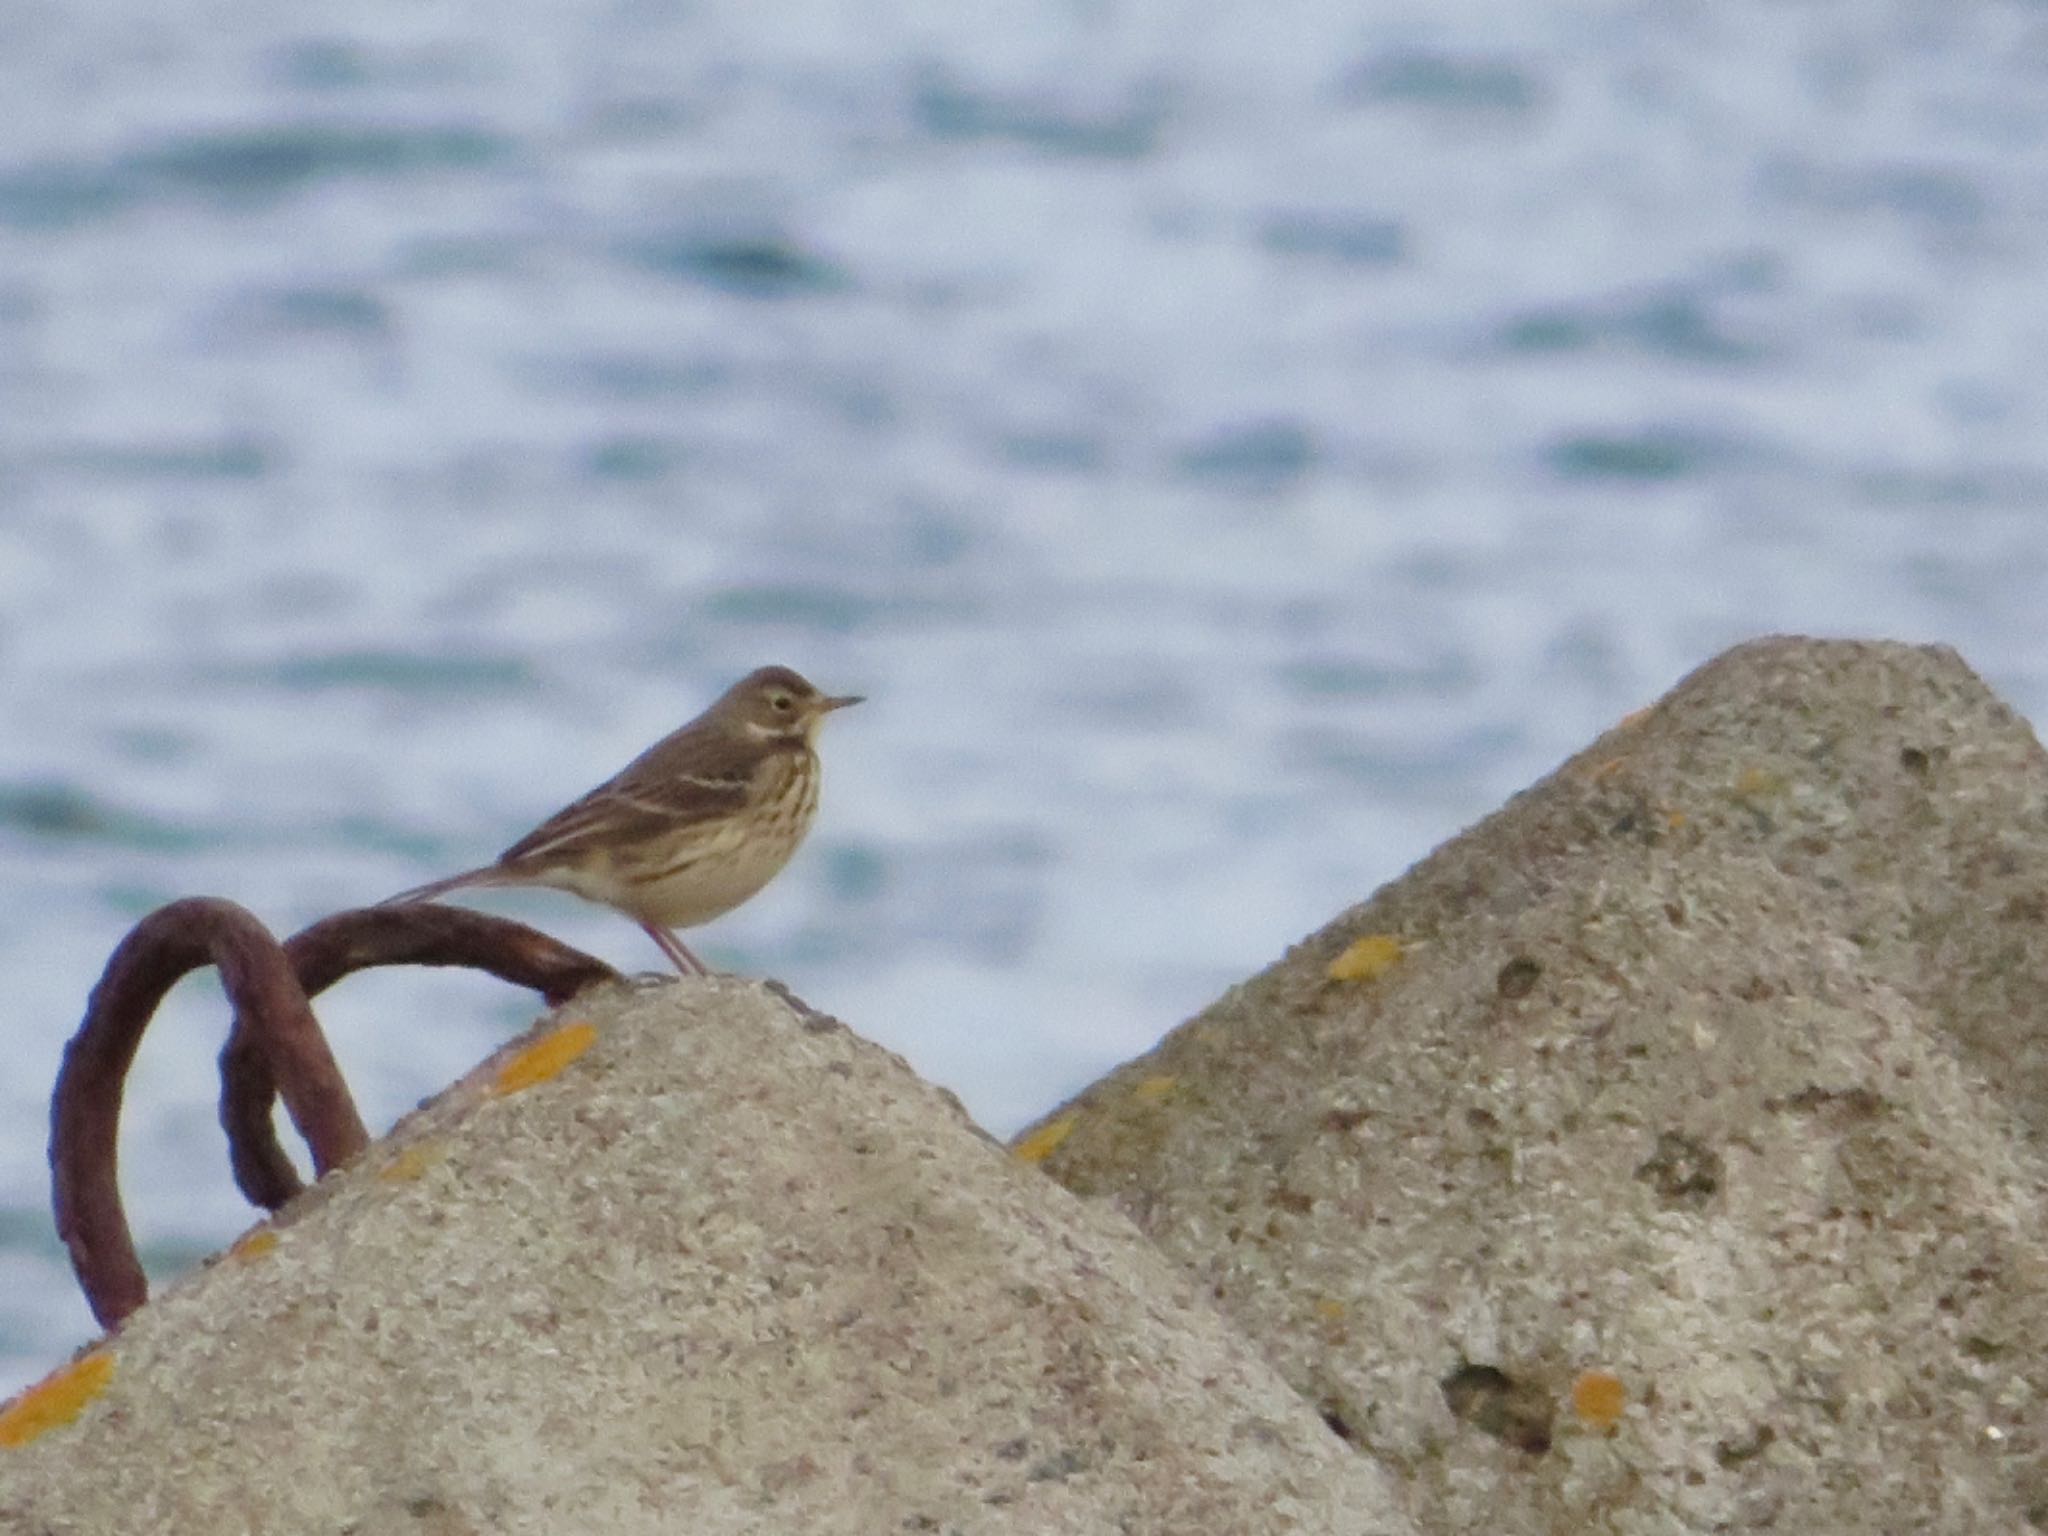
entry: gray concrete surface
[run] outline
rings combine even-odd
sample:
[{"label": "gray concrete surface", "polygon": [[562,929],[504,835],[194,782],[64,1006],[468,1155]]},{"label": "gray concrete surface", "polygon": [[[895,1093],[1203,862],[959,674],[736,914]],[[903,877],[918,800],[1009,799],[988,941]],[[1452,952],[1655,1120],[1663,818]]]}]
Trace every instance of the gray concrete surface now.
[{"label": "gray concrete surface", "polygon": [[[2048,1336],[2048,1247],[2041,1214],[2048,1072],[2048,763],[2031,732],[1948,650],[1774,639],[1730,652],[1025,1135],[1056,1178],[1123,1209],[1225,1309],[1360,1451],[1398,1478],[1416,1523],[1430,1532],[2002,1532],[2048,1526],[2042,1339]],[[1376,934],[1399,941],[1399,958],[1374,976],[1334,981],[1332,962]]]},{"label": "gray concrete surface", "polygon": [[502,1095],[486,1067],[287,1210],[273,1247],[224,1259],[152,1300],[113,1341],[113,1377],[75,1422],[0,1454],[0,1531],[40,1535],[598,1533],[1366,1532],[1409,1532],[1375,1466],[1352,1452],[1120,1217],[1085,1205],[996,1147],[896,1058],[755,984],[719,979],[616,992],[566,1014],[595,1024],[595,1043],[551,1079]]},{"label": "gray concrete surface", "polygon": [[112,1344],[113,1376],[76,1422],[0,1454],[0,1532],[864,1532],[2008,1532],[2048,1526],[2044,1137],[2048,1138],[2048,762],[2031,733],[1948,651],[1780,639],[1725,656],[1019,1139],[1073,1195],[995,1148],[896,1059],[759,985],[686,982],[587,1000],[595,1043],[553,1077],[501,1094],[490,1064],[286,1213],[273,1246],[224,1260],[153,1301]]}]

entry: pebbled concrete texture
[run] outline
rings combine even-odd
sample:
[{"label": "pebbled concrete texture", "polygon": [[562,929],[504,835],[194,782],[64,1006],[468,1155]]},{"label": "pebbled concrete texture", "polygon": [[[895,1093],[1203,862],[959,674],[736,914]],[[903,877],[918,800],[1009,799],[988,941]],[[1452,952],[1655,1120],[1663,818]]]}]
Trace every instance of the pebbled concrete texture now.
[{"label": "pebbled concrete texture", "polygon": [[585,997],[542,1036],[481,1069],[213,1265],[151,1301],[105,1349],[114,1366],[76,1420],[0,1452],[0,1530],[12,1533],[546,1533],[1411,1532],[1378,1468],[1350,1450],[1119,1216],[1086,1205],[1007,1156],[896,1058],[763,985],[717,978]]},{"label": "pebbled concrete texture", "polygon": [[469,1077],[219,1261],[163,1294],[57,1386],[0,1416],[0,1533],[691,1532],[2007,1532],[2048,1527],[2048,1238],[2041,1215],[2048,1106],[2048,756],[1952,652],[1892,645],[1773,639],[1722,657],[1017,1141],[1084,1202],[1000,1151],[898,1060],[770,987],[723,979],[595,993]]},{"label": "pebbled concrete texture", "polygon": [[1114,1204],[1181,1265],[1361,1453],[1396,1477],[1418,1526],[1442,1532],[2009,1532],[2047,1526],[2048,1243],[2042,1213],[2048,1096],[2048,762],[2030,730],[1948,649],[1774,638],[1729,652],[1018,1140],[1070,1189]]}]

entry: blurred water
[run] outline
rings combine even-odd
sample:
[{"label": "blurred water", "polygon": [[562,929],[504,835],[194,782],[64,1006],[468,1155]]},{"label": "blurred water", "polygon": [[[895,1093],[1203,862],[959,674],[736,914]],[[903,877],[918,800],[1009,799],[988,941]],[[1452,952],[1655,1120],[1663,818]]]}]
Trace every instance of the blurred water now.
[{"label": "blurred water", "polygon": [[[1774,628],[1950,640],[2027,712],[2039,709],[2048,473],[2048,15],[2028,4],[1287,4],[487,7],[23,4],[0,23],[0,970],[10,981],[0,1107],[0,1388],[30,1377],[90,1331],[44,1215],[43,1106],[60,1047],[109,948],[142,911],[184,892],[232,895],[281,929],[486,857],[759,663],[778,659],[873,702],[833,723],[821,826],[775,889],[699,937],[715,963],[776,976],[953,1087],[1000,1132],[1134,1051],[1727,643]],[[218,995],[197,979],[173,995],[129,1090],[125,1188],[155,1272],[172,1274],[241,1228],[211,1110]],[[527,1019],[528,1005],[483,980],[421,973],[359,979],[321,1007],[371,1118],[382,1125]],[[660,959],[625,921],[546,894],[490,901],[634,968]]]}]

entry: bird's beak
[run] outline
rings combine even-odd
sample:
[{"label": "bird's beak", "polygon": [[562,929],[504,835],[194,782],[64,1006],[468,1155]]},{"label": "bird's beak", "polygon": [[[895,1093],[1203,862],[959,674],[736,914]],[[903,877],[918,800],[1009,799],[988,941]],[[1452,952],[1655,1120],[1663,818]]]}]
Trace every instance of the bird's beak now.
[{"label": "bird's beak", "polygon": [[865,696],[846,696],[827,697],[822,700],[820,706],[820,713],[829,712],[864,702]]}]

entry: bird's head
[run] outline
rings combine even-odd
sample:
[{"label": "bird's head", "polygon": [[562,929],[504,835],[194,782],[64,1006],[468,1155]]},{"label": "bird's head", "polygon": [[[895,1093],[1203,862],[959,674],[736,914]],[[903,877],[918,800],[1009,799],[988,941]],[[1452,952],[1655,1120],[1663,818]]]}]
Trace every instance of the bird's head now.
[{"label": "bird's head", "polygon": [[759,668],[732,686],[713,709],[744,733],[759,739],[786,738],[812,742],[826,714],[863,701],[861,696],[827,696],[794,670],[779,665]]}]

